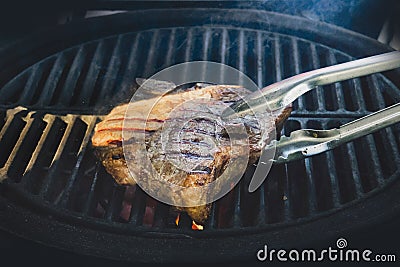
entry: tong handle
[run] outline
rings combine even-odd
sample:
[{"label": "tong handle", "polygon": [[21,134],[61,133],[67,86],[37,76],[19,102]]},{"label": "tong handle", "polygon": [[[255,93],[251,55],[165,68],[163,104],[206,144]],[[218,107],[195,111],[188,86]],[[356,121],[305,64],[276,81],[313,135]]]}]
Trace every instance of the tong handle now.
[{"label": "tong handle", "polygon": [[264,110],[266,109],[272,111],[282,109],[294,101],[300,96],[316,87],[371,74],[398,68],[400,67],[400,52],[396,51],[373,56],[348,62],[322,68],[303,73],[281,81],[270,85],[258,91],[251,94],[243,100],[236,103],[231,106],[230,113],[227,109],[225,116],[230,116],[233,110],[237,115],[241,115],[250,112],[250,106],[253,111]]},{"label": "tong handle", "polygon": [[339,128],[340,136],[340,143],[345,143],[360,137],[374,132],[387,127],[396,123],[400,122],[400,102],[391,106],[358,119],[343,125]]}]

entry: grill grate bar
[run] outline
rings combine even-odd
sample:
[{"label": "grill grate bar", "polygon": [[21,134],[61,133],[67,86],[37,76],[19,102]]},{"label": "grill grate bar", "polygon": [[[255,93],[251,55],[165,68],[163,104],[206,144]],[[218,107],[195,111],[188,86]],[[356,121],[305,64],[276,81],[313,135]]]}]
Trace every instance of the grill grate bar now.
[{"label": "grill grate bar", "polygon": [[155,30],[151,38],[150,44],[148,48],[148,52],[146,58],[146,60],[144,68],[144,77],[150,77],[153,73],[154,72],[155,60],[158,49],[160,39],[159,41],[160,32],[159,30]]},{"label": "grill grate bar", "polygon": [[202,37],[204,41],[203,42],[202,60],[207,61],[209,57],[209,52],[211,33],[210,29],[207,28],[203,33],[203,37]]},{"label": "grill grate bar", "polygon": [[186,62],[191,61],[192,56],[193,44],[193,30],[192,28],[188,30],[187,35],[186,45],[185,50],[184,61]]},{"label": "grill grate bar", "polygon": [[110,59],[107,68],[106,72],[103,78],[101,88],[100,86],[99,92],[97,98],[100,102],[100,103],[103,102],[108,93],[112,92],[112,90],[114,86],[117,74],[120,68],[121,62],[121,57],[118,56],[121,54],[122,36],[123,35],[119,35],[116,42]]},{"label": "grill grate bar", "polygon": [[[245,67],[244,60],[246,53],[245,37],[245,34],[243,30],[240,30],[239,33],[238,53],[239,56],[237,58],[237,64],[240,72],[245,73],[246,73],[246,69]],[[243,84],[243,76],[241,75],[240,74],[238,84]]]},{"label": "grill grate bar", "polygon": [[167,220],[169,213],[170,206],[160,202],[157,203],[154,219],[153,226],[158,228],[162,228],[167,226]]},{"label": "grill grate bar", "polygon": [[[35,113],[33,112],[29,112],[26,116],[21,118],[22,120],[26,122],[26,123],[21,132],[16,143],[11,152],[7,160],[4,165],[0,170],[0,182],[7,177],[8,170],[13,162],[16,155],[19,150],[24,139],[34,120],[35,119],[31,116]],[[15,114],[12,114],[13,119]],[[0,135],[1,139],[2,135]]]},{"label": "grill grate bar", "polygon": [[[222,32],[220,39],[220,48],[219,46],[220,53],[219,58],[220,56],[220,63],[223,64],[228,64],[227,60],[229,55],[229,50],[227,49],[228,39],[228,33],[226,29],[223,29]],[[223,71],[221,71],[220,76],[220,80],[221,82],[225,80]]]},{"label": "grill grate bar", "polygon": [[[174,45],[176,38],[176,30],[175,28],[171,30],[169,35],[168,48],[165,58],[165,66],[169,66],[172,65],[173,59],[173,51]],[[138,35],[137,39],[140,39]]]},{"label": "grill grate bar", "polygon": [[[275,37],[273,44],[273,49],[275,53],[274,52],[273,60],[273,64],[276,66],[275,71],[275,82],[281,81],[283,76],[283,69],[281,49],[281,44],[280,37],[278,36]],[[297,66],[297,64],[294,65]]]},{"label": "grill grate bar", "polygon": [[331,192],[332,196],[333,207],[337,207],[340,206],[340,194],[338,182],[338,176],[336,171],[336,167],[334,161],[334,157],[332,151],[331,151],[326,152],[326,153],[328,169],[331,171],[329,173],[330,175]]},{"label": "grill grate bar", "polygon": [[352,175],[355,188],[356,199],[361,197],[363,193],[363,189],[362,187],[360,171],[358,165],[355,148],[353,142],[351,142],[346,144],[347,148],[348,156],[349,157],[352,170]]},{"label": "grill grate bar", "polygon": [[307,176],[308,188],[308,203],[309,213],[315,213],[316,209],[316,193],[315,186],[312,173],[313,165],[313,163],[311,158],[306,158],[304,164]]},{"label": "grill grate bar", "polygon": [[[201,39],[201,41],[203,45],[202,47],[198,47],[198,44],[195,43],[195,45],[194,50],[197,51],[197,56],[194,58],[202,61],[206,61],[209,60],[208,49],[209,49],[210,35],[210,31],[205,29],[204,30],[203,29],[199,35],[198,33],[198,39]],[[207,67],[208,66],[204,65],[201,71],[200,80],[202,81],[206,81],[207,77]]]},{"label": "grill grate bar", "polygon": [[[291,41],[292,48],[293,50],[292,55],[293,53],[293,60],[294,64],[293,65],[294,71],[294,75],[300,74],[302,71],[301,61],[300,57],[299,46],[298,42],[296,39],[292,38]],[[300,106],[302,105],[301,103]]]},{"label": "grill grate bar", "polygon": [[[282,182],[282,196],[283,204],[282,202],[283,207],[283,211],[282,217],[283,215],[283,221],[288,221],[290,220],[292,216],[291,211],[291,199],[287,198],[290,196],[290,188],[288,172],[288,164],[285,164],[280,166],[279,165],[274,168],[277,168],[282,173],[282,177],[284,177],[285,178],[278,181]],[[282,132],[282,136],[286,135],[287,137],[290,133],[287,127],[283,127]],[[269,206],[267,201],[266,206],[268,210]],[[269,191],[268,189],[267,192]]]},{"label": "grill grate bar", "polygon": [[1,127],[0,134],[0,142],[4,136],[4,135],[8,129],[14,119],[15,115],[25,109],[21,108],[15,108],[17,109],[8,110],[6,113],[6,121],[2,128]]},{"label": "grill grate bar", "polygon": [[[182,57],[182,61],[185,62],[190,61],[191,50],[193,45],[192,43],[192,39],[193,31],[194,30],[190,29],[189,30],[187,33],[188,38],[181,43],[182,47],[184,47],[184,52]],[[187,77],[188,67],[189,66],[185,65],[183,71],[182,75],[185,77]]]},{"label": "grill grate bar", "polygon": [[257,85],[260,89],[261,88],[264,86],[264,81],[263,79],[265,71],[265,62],[261,61],[264,57],[264,51],[262,48],[263,39],[261,35],[261,32],[257,32],[257,36],[256,38],[257,44],[256,42],[257,60]]},{"label": "grill grate bar", "polygon": [[55,92],[58,83],[66,67],[67,61],[67,57],[63,51],[62,53],[58,54],[58,55],[55,61],[48,77],[44,86],[43,91],[39,99],[38,100],[37,105],[42,106],[44,106],[49,105],[52,98]]},{"label": "grill grate bar", "polygon": [[[39,155],[52,126],[55,119],[55,116],[54,116],[47,114],[43,117],[42,121],[46,122],[46,126],[42,134],[28,163],[24,171],[24,175],[30,171],[31,171]],[[25,183],[26,180],[22,180],[22,183]]]},{"label": "grill grate bar", "polygon": [[105,219],[110,222],[115,220],[121,211],[124,193],[125,193],[126,187],[116,186],[114,186],[112,194],[106,209]]},{"label": "grill grate bar", "polygon": [[368,76],[367,80],[369,85],[371,86],[369,87],[373,89],[370,91],[374,93],[373,94],[374,100],[376,100],[378,104],[378,108],[381,109],[385,108],[386,106],[382,92],[380,89],[380,87],[377,76],[375,73],[374,75],[372,75]]},{"label": "grill grate bar", "polygon": [[215,229],[217,224],[216,221],[216,215],[217,211],[216,204],[217,206],[216,202],[213,202],[211,205],[211,210],[209,218],[206,223],[206,227],[210,229]]},{"label": "grill grate bar", "polygon": [[95,191],[99,177],[99,172],[101,167],[99,162],[96,162],[94,176],[93,174],[93,179],[91,183],[87,198],[83,210],[83,214],[85,215],[89,215],[89,214],[92,209],[92,208],[94,205]]},{"label": "grill grate bar", "polygon": [[394,133],[393,128],[386,128],[385,131],[385,135],[389,141],[390,145],[390,149],[392,150],[392,155],[395,160],[395,162],[400,162],[400,152],[396,142],[395,134]]},{"label": "grill grate bar", "polygon": [[[336,93],[338,108],[338,110],[336,111],[343,112],[345,109],[345,101],[342,83],[334,83],[333,87],[334,86]],[[337,59],[335,55],[332,50],[329,50],[327,57],[328,64],[330,65],[334,65],[338,63]]]},{"label": "grill grate bar", "polygon": [[41,88],[37,88],[40,80],[43,74],[45,64],[42,62],[41,64],[37,64],[33,66],[31,70],[29,71],[30,73],[29,77],[22,92],[20,99],[21,102],[25,100],[26,99],[32,99],[35,93],[35,91],[40,89]]},{"label": "grill grate bar", "polygon": [[365,137],[365,139],[366,141],[370,152],[372,157],[373,169],[375,173],[375,179],[379,186],[382,186],[384,182],[384,180],[381,166],[379,162],[378,155],[374,139],[372,134],[370,134]]},{"label": "grill grate bar", "polygon": [[[307,178],[308,196],[308,204],[309,212],[311,213],[315,213],[316,209],[316,192],[313,173],[313,163],[312,158],[305,158],[304,160],[304,164]],[[306,122],[303,120],[300,121],[301,128],[307,128]]]},{"label": "grill grate bar", "polygon": [[112,221],[113,211],[114,213],[114,207],[117,201],[116,201],[118,193],[118,186],[113,186],[111,195],[107,202],[107,203],[106,207],[104,207],[106,211],[105,214],[104,218],[108,221]]},{"label": "grill grate bar", "polygon": [[234,199],[233,206],[234,204],[233,221],[233,227],[240,227],[242,226],[241,213],[241,188],[244,184],[245,183],[240,183],[238,184],[237,184],[234,190],[235,190]]},{"label": "grill grate bar", "polygon": [[[226,64],[227,54],[228,54],[227,51],[228,35],[228,33],[226,29],[224,29],[222,30],[221,45],[220,49],[221,53],[221,57],[220,55],[221,60],[221,64]],[[222,78],[221,80],[223,80]]]},{"label": "grill grate bar", "polygon": [[56,170],[60,162],[59,160],[62,154],[67,142],[69,136],[73,127],[74,122],[76,118],[75,116],[69,114],[69,115],[64,116],[60,117],[63,121],[67,123],[67,126],[60,142],[58,146],[55,154],[52,159],[50,166],[49,165],[50,170],[48,174],[45,178],[45,180],[40,190],[39,194],[42,198],[43,197],[49,192],[51,182],[55,176]]},{"label": "grill grate bar", "polygon": [[[340,206],[340,193],[338,181],[338,175],[336,170],[336,166],[333,153],[332,151],[328,151],[324,154],[326,154],[326,160],[329,172],[329,175],[331,187],[331,191],[332,197],[333,207],[337,207]],[[323,129],[328,129],[328,121],[326,121],[322,123]]]},{"label": "grill grate bar", "polygon": [[135,37],[133,41],[132,45],[129,50],[129,54],[127,64],[124,75],[123,76],[121,84],[121,88],[122,92],[124,92],[128,91],[134,82],[133,81],[134,77],[131,76],[135,73],[136,73],[137,69],[136,57],[138,52],[138,48],[140,37],[140,33],[138,33]]},{"label": "grill grate bar", "polygon": [[[318,105],[317,111],[323,112],[324,110],[325,112],[326,103],[323,90],[325,89],[321,86],[317,86],[315,90],[315,94],[317,99],[317,107]],[[310,43],[310,48],[312,61],[312,65],[314,69],[319,69],[320,67],[320,63],[316,47],[314,43]]]},{"label": "grill grate bar", "polygon": [[284,167],[284,174],[285,179],[283,181],[283,194],[282,198],[286,197],[287,198],[286,201],[283,201],[283,218],[285,222],[290,221],[293,216],[291,210],[292,212],[292,200],[290,196],[290,184],[288,172],[289,172],[288,168],[288,164],[285,164]]},{"label": "grill grate bar", "polygon": [[96,92],[96,87],[95,87],[101,68],[102,63],[104,59],[105,49],[105,47],[104,40],[101,40],[97,45],[92,59],[86,76],[83,85],[79,98],[79,103],[84,103],[85,105],[89,105],[93,94]]},{"label": "grill grate bar", "polygon": [[144,192],[136,185],[134,196],[132,202],[132,206],[130,215],[129,219],[129,223],[133,225],[141,225],[142,223],[144,213],[146,205],[146,198],[147,198]]},{"label": "grill grate bar", "polygon": [[266,216],[267,208],[265,198],[265,183],[261,185],[259,189],[259,206],[257,218],[258,225],[264,225],[266,222]]},{"label": "grill grate bar", "polygon": [[353,84],[355,97],[358,104],[359,110],[360,111],[365,111],[367,110],[366,106],[366,102],[364,98],[364,96],[362,92],[362,87],[360,78],[355,78],[351,80],[352,84]]},{"label": "grill grate bar", "polygon": [[[293,61],[294,75],[300,74],[302,71],[300,57],[299,49],[297,40],[292,38],[291,43],[293,51]],[[305,99],[302,95],[302,97],[300,97],[295,101],[295,105],[297,105],[296,109],[301,110],[305,110]],[[278,75],[276,81],[280,81],[282,79],[282,75],[283,74],[279,73],[279,78]],[[279,39],[278,38],[278,43],[275,43],[275,49],[279,48],[276,46],[280,45]],[[281,70],[281,64],[279,59],[279,68],[277,65],[277,70]],[[277,58],[281,58],[280,56]],[[274,56],[277,57],[277,55]]]},{"label": "grill grate bar", "polygon": [[0,100],[1,105],[2,104],[6,104],[6,105],[14,102],[19,96],[18,92],[17,94],[19,88],[24,88],[28,79],[28,77],[30,73],[31,72],[27,70],[12,79],[7,83],[4,86],[0,87],[0,94],[2,97]]},{"label": "grill grate bar", "polygon": [[399,150],[393,130],[395,128],[391,127],[390,128],[386,128],[374,134],[373,135],[375,141],[378,154],[379,158],[378,158],[384,178],[384,179],[396,172],[396,168],[400,163],[400,155]]},{"label": "grill grate bar", "polygon": [[59,202],[62,207],[66,207],[68,201],[70,196],[71,191],[76,180],[77,179],[80,168],[82,162],[88,145],[93,132],[93,131],[97,118],[96,116],[80,116],[79,119],[86,123],[87,127],[82,141],[77,156],[76,162],[74,168],[62,193],[59,198],[55,202],[57,205]]},{"label": "grill grate bar", "polygon": [[75,55],[68,73],[64,84],[60,94],[59,99],[55,100],[56,102],[62,104],[60,105],[68,106],[70,103],[76,89],[79,76],[83,73],[82,72],[86,59],[87,52],[87,48],[83,45],[81,46],[80,46],[76,54]]}]

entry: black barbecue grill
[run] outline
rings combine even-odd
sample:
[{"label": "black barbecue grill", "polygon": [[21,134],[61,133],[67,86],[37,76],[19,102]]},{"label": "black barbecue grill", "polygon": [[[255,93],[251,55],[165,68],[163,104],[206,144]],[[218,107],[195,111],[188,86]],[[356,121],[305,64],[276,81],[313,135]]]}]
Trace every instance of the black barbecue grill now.
[{"label": "black barbecue grill", "polygon": [[[274,166],[263,185],[255,193],[247,193],[247,187],[254,167],[249,168],[241,182],[227,195],[213,204],[212,213],[202,232],[192,230],[190,218],[182,214],[178,227],[175,223],[177,213],[173,208],[149,197],[138,187],[118,186],[94,157],[90,142],[94,125],[117,104],[128,100],[135,88],[135,77],[147,77],[168,66],[188,61],[205,60],[223,63],[241,70],[261,87],[305,71],[391,50],[387,47],[370,38],[330,25],[281,14],[253,10],[195,9],[139,10],[138,11],[75,22],[36,34],[0,52],[0,178],[4,179],[0,185],[0,226],[8,231],[32,240],[80,253],[133,261],[201,261],[251,258],[267,242],[270,247],[302,246],[371,224],[400,211],[400,153],[400,127],[396,125],[314,157],[284,165]],[[335,127],[400,101],[400,72],[393,71],[334,84],[308,93],[294,103],[294,111],[284,127],[283,135],[301,128],[327,129]]]}]

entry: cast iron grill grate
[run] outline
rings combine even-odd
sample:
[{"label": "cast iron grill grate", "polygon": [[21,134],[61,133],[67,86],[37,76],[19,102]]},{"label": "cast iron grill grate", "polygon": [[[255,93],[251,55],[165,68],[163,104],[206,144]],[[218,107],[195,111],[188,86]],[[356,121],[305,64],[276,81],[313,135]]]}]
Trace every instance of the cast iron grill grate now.
[{"label": "cast iron grill grate", "polygon": [[[206,60],[224,63],[241,70],[261,87],[305,71],[350,60],[351,57],[337,50],[305,39],[259,30],[219,27],[177,27],[122,34],[84,43],[47,57],[26,69],[3,85],[0,90],[0,172],[11,191],[39,206],[79,221],[89,221],[94,224],[105,225],[111,229],[150,229],[154,231],[176,230],[190,233],[190,221],[183,216],[179,230],[174,223],[177,213],[170,207],[148,197],[140,188],[117,186],[95,159],[89,142],[95,123],[115,105],[126,100],[132,94],[135,77],[148,77],[164,68],[177,63],[196,60]],[[313,219],[319,216],[342,208],[352,202],[364,199],[369,192],[377,191],[399,175],[399,127],[393,126],[318,156],[293,163],[273,167],[266,182],[253,194],[247,193],[247,185],[251,176],[251,167],[239,185],[226,196],[214,203],[212,213],[204,232],[218,230],[266,227],[284,223],[292,223],[299,219]],[[400,94],[396,86],[382,75],[373,75],[320,88],[303,96],[294,103],[294,110],[283,131],[287,135],[292,131],[302,128],[329,129],[400,101]],[[17,113],[5,112],[16,106],[22,106],[28,109]]]}]

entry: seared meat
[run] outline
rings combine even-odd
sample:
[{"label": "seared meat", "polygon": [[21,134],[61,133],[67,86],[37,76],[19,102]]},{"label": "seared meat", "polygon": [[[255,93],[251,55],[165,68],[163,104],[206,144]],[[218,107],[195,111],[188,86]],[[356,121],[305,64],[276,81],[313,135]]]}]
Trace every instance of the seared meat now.
[{"label": "seared meat", "polygon": [[[216,85],[179,93],[165,95],[156,102],[152,99],[138,101],[130,104],[128,116],[123,124],[125,115],[128,105],[126,104],[115,107],[96,127],[92,141],[92,145],[96,148],[95,153],[106,169],[119,184],[135,185],[135,178],[148,174],[145,166],[132,167],[129,173],[123,152],[129,155],[129,159],[134,159],[139,156],[135,152],[140,151],[141,144],[135,143],[135,131],[146,131],[146,149],[152,165],[162,179],[171,183],[185,187],[197,187],[210,183],[219,177],[233,158],[245,155],[245,147],[247,143],[233,151],[224,122],[218,120],[218,116],[230,103],[239,100],[239,95],[244,96],[250,92],[241,86]],[[280,127],[289,115],[292,109],[288,108],[283,111],[272,115],[268,113],[241,118],[240,122],[244,124],[249,140],[249,163],[254,163],[260,155],[262,148],[271,138],[269,133],[273,131],[275,126]],[[210,205],[195,206],[190,207],[191,200],[200,198],[205,196],[182,194],[170,191],[172,198],[183,200],[189,207],[181,208],[187,212],[192,219],[199,223],[204,223],[210,212]],[[125,152],[122,148],[122,132],[123,126],[133,132],[131,140],[125,140]],[[185,105],[184,101],[196,100],[196,105]],[[146,112],[152,106],[152,111],[146,119]],[[162,134],[168,136],[168,140],[164,143]],[[175,107],[176,116],[170,116]],[[170,126],[161,130],[166,123]],[[240,121],[232,121],[233,126]],[[182,127],[182,121],[186,122]],[[147,121],[146,125],[142,121]],[[196,118],[192,119],[195,114]]]}]

